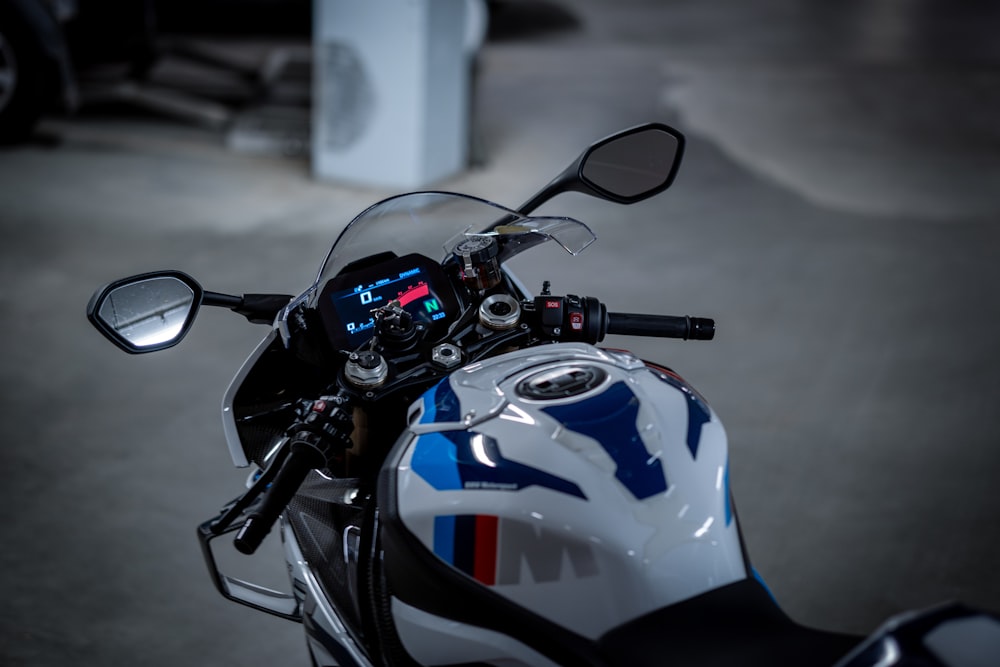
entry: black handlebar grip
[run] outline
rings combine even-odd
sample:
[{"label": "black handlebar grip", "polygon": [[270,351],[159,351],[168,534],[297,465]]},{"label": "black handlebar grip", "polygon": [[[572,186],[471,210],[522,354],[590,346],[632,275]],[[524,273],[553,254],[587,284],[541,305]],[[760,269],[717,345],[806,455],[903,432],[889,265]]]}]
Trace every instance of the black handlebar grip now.
[{"label": "black handlebar grip", "polygon": [[607,317],[607,333],[612,334],[675,338],[687,340],[713,340],[715,333],[715,323],[713,319],[683,316],[672,316],[608,312]]},{"label": "black handlebar grip", "polygon": [[317,451],[311,448],[292,448],[268,489],[262,494],[260,506],[249,512],[245,521],[234,540],[234,547],[242,553],[249,555],[254,553],[260,545],[312,469],[323,466],[323,460],[317,460]]}]

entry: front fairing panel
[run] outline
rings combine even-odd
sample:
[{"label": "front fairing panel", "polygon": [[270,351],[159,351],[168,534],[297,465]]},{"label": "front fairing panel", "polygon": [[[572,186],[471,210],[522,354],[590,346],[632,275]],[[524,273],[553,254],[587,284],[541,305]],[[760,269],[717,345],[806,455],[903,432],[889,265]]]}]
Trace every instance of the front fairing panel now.
[{"label": "front fairing panel", "polygon": [[362,637],[362,613],[359,601],[367,598],[360,573],[365,541],[363,535],[365,523],[367,497],[360,493],[357,479],[331,479],[317,472],[313,472],[290,503],[284,515],[292,527],[299,548],[308,566],[323,588],[325,595],[354,637]]}]

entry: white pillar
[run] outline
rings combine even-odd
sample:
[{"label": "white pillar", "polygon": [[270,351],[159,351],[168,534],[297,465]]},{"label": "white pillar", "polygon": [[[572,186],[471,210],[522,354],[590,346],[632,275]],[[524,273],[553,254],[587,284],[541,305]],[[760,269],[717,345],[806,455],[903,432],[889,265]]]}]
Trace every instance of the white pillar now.
[{"label": "white pillar", "polygon": [[312,149],[313,174],[318,178],[354,184],[416,190],[464,170],[468,160],[471,65],[467,42],[466,0],[314,0],[314,79]]}]

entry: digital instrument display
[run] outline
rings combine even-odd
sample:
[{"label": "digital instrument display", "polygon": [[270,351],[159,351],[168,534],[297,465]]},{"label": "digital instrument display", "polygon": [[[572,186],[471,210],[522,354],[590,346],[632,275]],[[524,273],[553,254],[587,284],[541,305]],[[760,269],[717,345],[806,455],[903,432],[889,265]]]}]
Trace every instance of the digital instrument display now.
[{"label": "digital instrument display", "polygon": [[336,349],[355,349],[374,335],[375,322],[374,311],[395,300],[411,315],[415,324],[421,323],[434,335],[443,332],[458,310],[458,304],[447,278],[437,263],[419,254],[411,254],[403,257],[393,258],[373,266],[340,275],[329,281],[322,291],[320,299],[320,314]]}]

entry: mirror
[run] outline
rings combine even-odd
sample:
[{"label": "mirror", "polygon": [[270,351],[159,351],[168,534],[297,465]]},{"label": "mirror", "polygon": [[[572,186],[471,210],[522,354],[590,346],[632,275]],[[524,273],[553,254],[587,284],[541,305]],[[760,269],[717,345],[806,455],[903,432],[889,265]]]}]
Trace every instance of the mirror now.
[{"label": "mirror", "polygon": [[88,309],[88,316],[98,329],[119,346],[130,352],[149,352],[175,345],[186,333],[200,304],[202,295],[199,286],[191,279],[174,272],[163,272],[118,281],[98,292]]},{"label": "mirror", "polygon": [[670,186],[679,168],[685,142],[682,133],[662,123],[647,123],[611,135],[591,146],[560,174],[515,211],[526,216],[557,195],[566,192],[578,192],[622,204],[632,204],[657,194]]},{"label": "mirror", "polygon": [[136,347],[143,348],[159,345],[176,338],[181,333],[194,301],[194,291],[180,280],[170,277],[159,277],[117,287],[108,293],[98,311],[98,317],[112,329]]},{"label": "mirror", "polygon": [[634,131],[617,135],[596,146],[587,153],[580,168],[580,176],[587,185],[613,197],[628,201],[637,201],[668,187],[676,172],[682,148],[682,139],[660,126],[645,126]]}]

